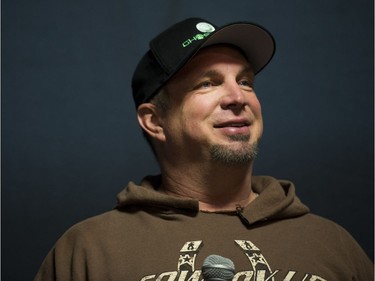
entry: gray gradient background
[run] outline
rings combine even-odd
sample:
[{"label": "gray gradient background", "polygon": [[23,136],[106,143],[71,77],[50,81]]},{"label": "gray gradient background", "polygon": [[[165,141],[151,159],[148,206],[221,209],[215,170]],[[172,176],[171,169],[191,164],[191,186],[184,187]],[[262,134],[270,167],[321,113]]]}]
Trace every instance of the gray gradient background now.
[{"label": "gray gradient background", "polygon": [[260,23],[272,32],[277,42],[276,56],[267,68],[257,76],[256,90],[263,107],[265,129],[259,158],[255,166],[255,174],[265,174],[294,181],[297,187],[297,194],[314,212],[337,222],[349,230],[369,255],[373,258],[373,69],[373,0],[326,0],[182,1],[68,0],[62,1],[48,0],[7,0],[2,3],[2,280],[31,280],[48,251],[68,227],[81,220],[111,209],[115,204],[115,196],[129,180],[139,181],[143,175],[157,173],[158,169],[151,153],[140,133],[135,117],[130,88],[130,78],[137,61],[146,50],[149,39],[168,25],[189,16],[204,17],[220,25],[233,21],[244,20]]}]

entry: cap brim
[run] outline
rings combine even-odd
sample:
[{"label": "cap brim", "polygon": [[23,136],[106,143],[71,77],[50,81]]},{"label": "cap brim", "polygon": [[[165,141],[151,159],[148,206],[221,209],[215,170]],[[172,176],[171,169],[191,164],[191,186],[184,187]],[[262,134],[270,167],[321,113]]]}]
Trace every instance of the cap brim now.
[{"label": "cap brim", "polygon": [[251,65],[255,74],[262,70],[271,60],[275,52],[275,41],[272,35],[262,27],[251,23],[232,23],[217,30],[199,47],[197,51],[205,47],[217,44],[230,44],[238,47],[243,51]]}]

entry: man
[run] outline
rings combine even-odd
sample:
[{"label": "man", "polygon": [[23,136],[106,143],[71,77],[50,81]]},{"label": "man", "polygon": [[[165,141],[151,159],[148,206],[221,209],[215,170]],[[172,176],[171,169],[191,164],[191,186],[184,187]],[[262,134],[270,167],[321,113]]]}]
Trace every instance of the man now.
[{"label": "man", "polygon": [[[271,59],[274,53],[274,39],[263,27],[248,23],[235,23],[219,28],[203,19],[190,18],[171,27],[150,42],[150,48],[138,65],[133,77],[133,93],[139,122],[160,164],[161,176],[146,177],[139,186],[131,182],[118,196],[118,205],[114,210],[79,223],[66,232],[47,256],[34,280],[95,280],[99,281],[142,280],[196,280],[209,279],[201,269],[206,257],[215,254],[229,258],[234,265],[232,276],[214,280],[358,280],[367,281],[373,279],[373,265],[360,247],[346,231],[334,223],[309,213],[309,209],[296,198],[293,184],[270,177],[256,177],[251,174],[263,128],[261,107],[253,88],[254,77]],[[212,266],[221,271],[228,268],[215,262]]]}]

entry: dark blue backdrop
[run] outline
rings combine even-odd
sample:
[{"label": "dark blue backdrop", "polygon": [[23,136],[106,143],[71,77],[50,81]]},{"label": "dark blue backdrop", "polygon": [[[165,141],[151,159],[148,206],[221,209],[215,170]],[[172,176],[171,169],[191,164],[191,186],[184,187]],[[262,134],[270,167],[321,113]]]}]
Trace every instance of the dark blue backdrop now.
[{"label": "dark blue backdrop", "polygon": [[115,205],[115,196],[129,180],[139,181],[143,175],[157,173],[158,168],[138,129],[130,88],[130,77],[137,62],[146,49],[149,39],[168,25],[189,16],[200,16],[219,24],[241,20],[254,21],[263,25],[273,33],[277,42],[277,51],[274,60],[257,78],[256,90],[263,107],[265,130],[259,158],[255,166],[255,174],[267,174],[294,181],[300,198],[316,213],[336,221],[349,230],[371,257],[373,257],[373,63],[373,0],[268,0],[166,1],[74,0],[4,0],[2,5],[2,280],[31,280],[48,251],[59,236],[71,225],[83,219],[110,209]]}]

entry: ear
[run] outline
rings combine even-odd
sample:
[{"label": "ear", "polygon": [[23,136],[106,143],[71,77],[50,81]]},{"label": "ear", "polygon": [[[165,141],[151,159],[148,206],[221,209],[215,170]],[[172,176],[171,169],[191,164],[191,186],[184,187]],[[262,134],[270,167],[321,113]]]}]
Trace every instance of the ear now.
[{"label": "ear", "polygon": [[138,107],[137,112],[138,121],[140,125],[147,134],[156,139],[160,141],[165,141],[165,137],[163,128],[162,124],[162,120],[160,115],[155,105],[151,103],[145,103],[143,104],[142,104]]}]

